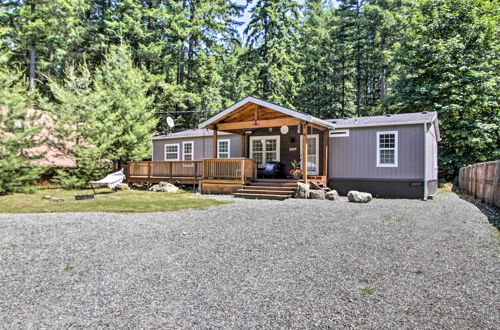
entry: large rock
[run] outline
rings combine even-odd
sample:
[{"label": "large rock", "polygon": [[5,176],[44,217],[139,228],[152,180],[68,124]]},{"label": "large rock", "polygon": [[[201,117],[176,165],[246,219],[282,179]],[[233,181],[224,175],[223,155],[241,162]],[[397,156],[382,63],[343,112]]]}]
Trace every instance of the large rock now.
[{"label": "large rock", "polygon": [[179,188],[172,184],[167,182],[161,182],[158,184],[154,185],[149,188],[149,191],[158,192],[177,193],[179,190]]},{"label": "large rock", "polygon": [[310,185],[311,184],[298,182],[297,185],[295,195],[294,197],[297,198],[309,198],[310,189]]},{"label": "large rock", "polygon": [[372,195],[369,193],[362,192],[356,191],[349,191],[347,196],[349,202],[362,203],[367,203],[371,201],[372,199]]},{"label": "large rock", "polygon": [[310,190],[309,194],[309,198],[312,199],[319,199],[324,200],[325,198],[325,191],[323,190]]},{"label": "large rock", "polygon": [[326,191],[325,198],[328,200],[338,200],[341,198],[336,190],[332,190],[327,192]]}]

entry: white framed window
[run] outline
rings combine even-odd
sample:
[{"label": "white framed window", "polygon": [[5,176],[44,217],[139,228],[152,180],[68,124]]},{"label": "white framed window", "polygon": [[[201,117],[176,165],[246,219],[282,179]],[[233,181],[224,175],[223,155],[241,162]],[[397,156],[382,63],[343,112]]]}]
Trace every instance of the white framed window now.
[{"label": "white framed window", "polygon": [[166,144],[165,147],[165,160],[172,161],[179,160],[179,144]]},{"label": "white framed window", "polygon": [[258,167],[263,167],[267,163],[273,161],[280,161],[280,136],[250,136],[250,157],[256,161]]},{"label": "white framed window", "polygon": [[232,142],[228,139],[223,139],[225,140],[218,140],[217,157],[218,158],[230,158],[230,142]]},{"label": "white framed window", "polygon": [[398,131],[383,131],[381,132],[377,132],[377,167],[398,167]]},{"label": "white framed window", "polygon": [[349,129],[337,129],[333,130],[330,130],[329,133],[329,137],[349,137]]},{"label": "white framed window", "polygon": [[183,160],[189,161],[194,159],[194,142],[192,141],[185,141],[182,143],[183,149]]}]

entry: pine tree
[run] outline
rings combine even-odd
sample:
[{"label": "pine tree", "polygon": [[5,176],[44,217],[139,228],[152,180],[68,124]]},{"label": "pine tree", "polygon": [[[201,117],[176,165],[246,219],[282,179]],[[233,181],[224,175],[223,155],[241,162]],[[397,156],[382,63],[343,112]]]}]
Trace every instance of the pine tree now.
[{"label": "pine tree", "polygon": [[74,159],[76,163],[76,169],[59,171],[56,180],[65,187],[85,187],[89,180],[100,176],[109,170],[111,162],[119,167],[123,162],[142,160],[150,156],[150,138],[153,134],[157,123],[151,104],[152,97],[148,95],[150,83],[148,75],[134,66],[129,52],[125,45],[112,47],[103,64],[93,73],[84,65],[77,70],[71,69],[67,71],[64,86],[52,80],[51,90],[57,103],[47,103],[47,107],[52,110],[58,125],[56,133],[59,148]]},{"label": "pine tree", "polygon": [[252,10],[251,19],[245,31],[248,37],[247,42],[250,48],[248,63],[249,68],[256,71],[255,79],[257,83],[256,95],[272,102],[290,106],[293,99],[297,94],[301,79],[299,72],[299,64],[296,46],[298,41],[299,4],[293,0],[258,0]]},{"label": "pine tree", "polygon": [[40,176],[44,169],[38,166],[35,161],[44,155],[35,149],[44,141],[38,135],[42,129],[36,122],[38,116],[36,111],[29,108],[31,101],[27,96],[27,87],[20,74],[7,70],[3,65],[0,69],[0,195],[15,192],[30,192],[34,189],[30,184],[34,183]]},{"label": "pine tree", "polygon": [[498,29],[500,17],[497,5],[493,2],[482,0],[418,0],[404,18],[409,21],[409,32],[397,47],[394,59],[397,64],[396,76],[392,85],[393,91],[389,101],[395,112],[438,111],[442,136],[440,155],[441,178],[453,179],[462,165],[500,158],[500,113],[498,101],[499,80],[498,71],[500,48],[498,41]]}]

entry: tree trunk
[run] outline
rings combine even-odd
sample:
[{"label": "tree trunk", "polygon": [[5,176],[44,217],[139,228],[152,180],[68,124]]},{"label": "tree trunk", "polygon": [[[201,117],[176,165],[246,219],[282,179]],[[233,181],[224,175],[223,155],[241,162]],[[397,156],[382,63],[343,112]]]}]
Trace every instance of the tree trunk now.
[{"label": "tree trunk", "polygon": [[[36,54],[36,50],[35,41],[31,39],[30,43],[29,52],[29,91],[32,92],[35,90],[35,70]],[[34,0],[31,4],[31,8],[32,20],[34,20],[34,15],[36,11],[36,5]]]}]

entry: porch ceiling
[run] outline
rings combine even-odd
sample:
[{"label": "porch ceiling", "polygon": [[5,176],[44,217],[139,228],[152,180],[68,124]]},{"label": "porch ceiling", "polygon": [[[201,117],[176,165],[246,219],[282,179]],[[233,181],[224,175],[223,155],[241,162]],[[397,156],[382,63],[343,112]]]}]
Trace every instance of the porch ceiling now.
[{"label": "porch ceiling", "polygon": [[229,108],[216,115],[210,119],[199,125],[199,128],[207,128],[216,129],[220,131],[234,131],[259,128],[285,126],[293,126],[302,123],[308,123],[312,126],[322,130],[335,127],[335,125],[317,118],[252,97],[248,97]]}]

